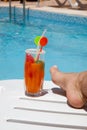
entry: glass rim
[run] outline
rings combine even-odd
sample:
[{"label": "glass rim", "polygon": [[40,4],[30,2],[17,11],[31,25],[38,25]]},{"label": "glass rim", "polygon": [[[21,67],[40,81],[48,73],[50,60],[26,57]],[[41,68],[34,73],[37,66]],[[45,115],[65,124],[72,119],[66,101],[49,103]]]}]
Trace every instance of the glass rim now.
[{"label": "glass rim", "polygon": [[[28,54],[31,53],[29,54],[34,54],[38,53],[38,50],[33,48],[29,49],[27,49],[24,51]],[[40,54],[45,54],[46,53],[43,49],[40,53],[39,51]]]}]

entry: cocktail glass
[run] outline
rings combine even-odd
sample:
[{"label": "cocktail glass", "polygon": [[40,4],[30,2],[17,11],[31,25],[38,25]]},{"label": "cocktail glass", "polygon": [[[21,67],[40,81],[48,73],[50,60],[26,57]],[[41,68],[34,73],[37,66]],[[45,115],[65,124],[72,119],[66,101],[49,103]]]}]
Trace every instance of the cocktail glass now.
[{"label": "cocktail glass", "polygon": [[41,94],[43,90],[44,74],[45,65],[44,58],[45,52],[43,49],[40,53],[39,51],[39,56],[37,60],[36,61],[37,49],[26,49],[25,63],[24,68],[24,74],[25,90],[25,95],[30,96],[37,96],[41,95]]}]

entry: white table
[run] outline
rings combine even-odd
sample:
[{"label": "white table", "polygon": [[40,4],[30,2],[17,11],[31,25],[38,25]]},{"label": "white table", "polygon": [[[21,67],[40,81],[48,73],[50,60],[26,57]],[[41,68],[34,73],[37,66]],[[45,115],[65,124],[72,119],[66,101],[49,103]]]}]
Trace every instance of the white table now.
[{"label": "white table", "polygon": [[62,129],[67,130],[86,130],[87,128],[87,107],[86,107],[83,109],[75,109],[68,106],[66,97],[65,97],[63,92],[59,89],[59,87],[55,85],[50,81],[45,81],[44,84],[44,89],[48,92],[44,95],[39,97],[31,97],[25,96],[24,91],[24,81],[22,80],[4,80],[0,81],[0,130],[19,130],[17,129],[27,130],[64,130]]}]

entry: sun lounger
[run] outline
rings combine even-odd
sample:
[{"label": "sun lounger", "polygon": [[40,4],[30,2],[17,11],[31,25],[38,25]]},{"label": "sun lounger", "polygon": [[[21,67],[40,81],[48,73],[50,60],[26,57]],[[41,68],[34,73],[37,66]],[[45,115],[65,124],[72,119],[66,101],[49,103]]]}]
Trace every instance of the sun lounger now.
[{"label": "sun lounger", "polygon": [[63,6],[64,6],[64,4],[68,1],[68,2],[70,5],[70,6],[74,8],[79,7],[82,9],[87,9],[87,4],[83,4],[80,0],[76,0],[75,4],[74,2],[73,4],[72,0],[64,0],[66,1],[61,2],[61,0],[55,0],[60,7]]},{"label": "sun lounger", "polygon": [[82,9],[87,9],[87,4],[83,4],[80,0],[76,0],[76,2],[77,2],[79,7]]}]

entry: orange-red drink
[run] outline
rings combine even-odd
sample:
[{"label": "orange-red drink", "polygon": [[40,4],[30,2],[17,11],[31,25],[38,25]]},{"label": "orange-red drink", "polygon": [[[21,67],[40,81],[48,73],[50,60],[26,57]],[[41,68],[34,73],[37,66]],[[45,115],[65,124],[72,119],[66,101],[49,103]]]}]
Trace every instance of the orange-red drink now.
[{"label": "orange-red drink", "polygon": [[24,72],[25,86],[25,94],[28,95],[34,95],[32,96],[37,95],[40,93],[41,93],[42,87],[43,89],[44,74],[44,66],[45,68],[44,59],[44,51],[40,52],[39,59],[35,60],[35,58],[37,51],[36,49],[27,49],[26,52],[25,65]]}]

